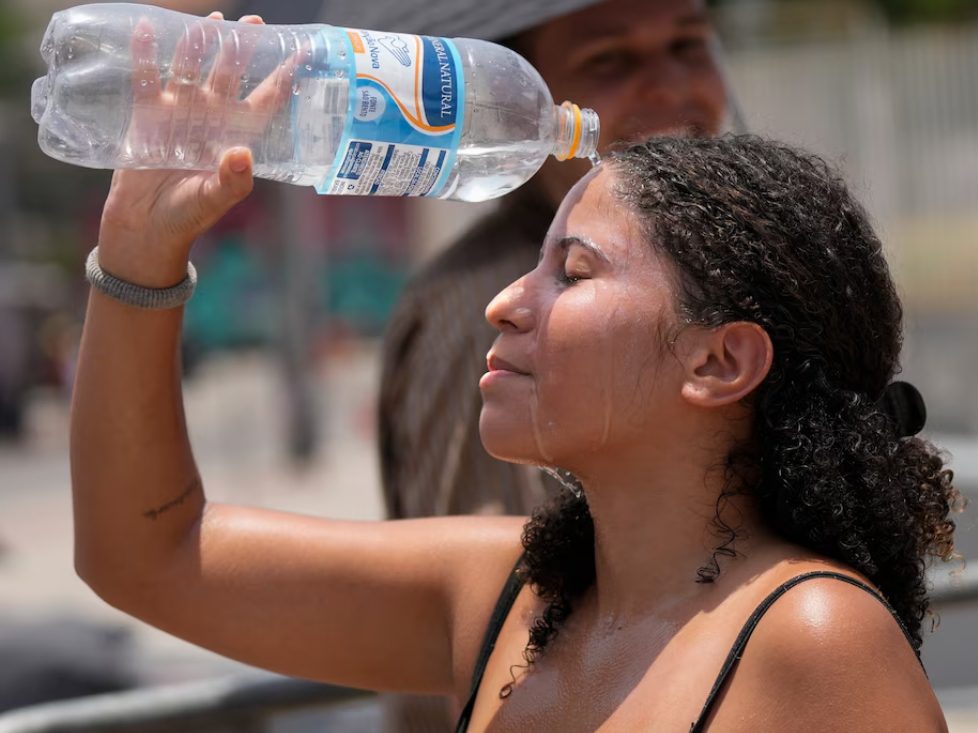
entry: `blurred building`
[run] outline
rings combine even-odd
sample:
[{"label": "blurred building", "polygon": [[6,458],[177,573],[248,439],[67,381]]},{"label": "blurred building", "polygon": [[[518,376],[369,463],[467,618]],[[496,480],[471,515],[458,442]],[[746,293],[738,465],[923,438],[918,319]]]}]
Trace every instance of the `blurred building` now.
[{"label": "blurred building", "polygon": [[978,373],[978,167],[978,24],[889,26],[879,7],[865,2],[789,2],[729,2],[717,14],[727,39],[733,81],[752,130],[813,149],[838,164],[869,210],[886,247],[907,311],[906,377],[919,384],[928,400],[932,431],[978,434],[978,392],[972,388],[971,375]]}]

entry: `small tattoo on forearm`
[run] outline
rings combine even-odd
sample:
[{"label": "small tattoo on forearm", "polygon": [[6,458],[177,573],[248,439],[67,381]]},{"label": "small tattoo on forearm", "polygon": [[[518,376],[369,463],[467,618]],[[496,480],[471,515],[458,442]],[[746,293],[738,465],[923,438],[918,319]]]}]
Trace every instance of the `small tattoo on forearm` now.
[{"label": "small tattoo on forearm", "polygon": [[151,520],[156,520],[159,516],[173,508],[183,504],[185,500],[201,488],[200,479],[195,477],[185,490],[185,491],[175,498],[156,508],[144,512],[143,516]]}]

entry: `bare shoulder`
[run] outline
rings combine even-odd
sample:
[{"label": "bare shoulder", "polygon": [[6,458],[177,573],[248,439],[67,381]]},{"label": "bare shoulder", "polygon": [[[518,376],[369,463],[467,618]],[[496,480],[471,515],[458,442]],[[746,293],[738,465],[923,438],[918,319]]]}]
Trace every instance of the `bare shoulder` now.
[{"label": "bare shoulder", "polygon": [[[761,619],[743,654],[742,660],[728,691],[730,708],[752,701],[755,729],[842,731],[938,732],[947,730],[938,702],[913,649],[898,621],[884,604],[865,589],[832,577],[815,577],[793,586],[774,602]],[[843,575],[862,580],[849,570]]]}]

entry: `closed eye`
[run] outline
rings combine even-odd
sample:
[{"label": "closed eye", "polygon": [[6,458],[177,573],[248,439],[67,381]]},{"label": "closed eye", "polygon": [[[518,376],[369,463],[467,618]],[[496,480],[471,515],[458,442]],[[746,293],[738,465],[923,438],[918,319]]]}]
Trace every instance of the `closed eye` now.
[{"label": "closed eye", "polygon": [[568,286],[591,278],[593,260],[606,265],[610,264],[608,259],[599,246],[586,237],[574,236],[564,236],[548,247],[545,245],[541,250],[538,267],[544,260],[548,251],[555,255],[553,262],[555,278],[561,285]]}]

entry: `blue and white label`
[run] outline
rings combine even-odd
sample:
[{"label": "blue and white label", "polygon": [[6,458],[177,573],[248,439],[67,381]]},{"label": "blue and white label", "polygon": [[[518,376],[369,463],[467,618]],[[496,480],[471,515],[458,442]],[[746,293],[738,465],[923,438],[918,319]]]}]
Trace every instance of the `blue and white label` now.
[{"label": "blue and white label", "polygon": [[443,188],[454,165],[463,122],[464,102],[464,84],[458,52],[450,39],[349,29],[345,32],[353,60],[350,114],[333,169],[317,191],[334,195],[434,196]]}]

